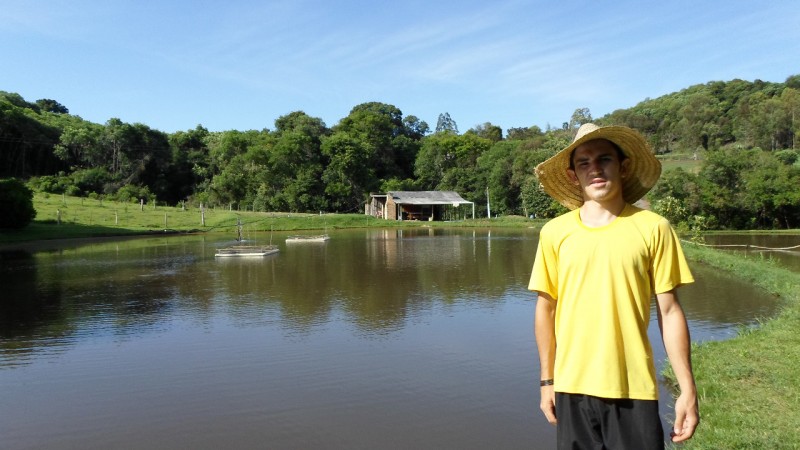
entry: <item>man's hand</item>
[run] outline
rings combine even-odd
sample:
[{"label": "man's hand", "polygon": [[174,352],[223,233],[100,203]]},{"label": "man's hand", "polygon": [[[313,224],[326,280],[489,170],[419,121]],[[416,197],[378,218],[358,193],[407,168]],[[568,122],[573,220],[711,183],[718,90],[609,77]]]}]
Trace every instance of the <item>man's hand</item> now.
[{"label": "man's hand", "polygon": [[692,437],[699,423],[699,417],[697,399],[695,393],[683,393],[683,391],[676,401],[675,406],[676,419],[671,433],[672,441],[676,443],[686,441]]},{"label": "man's hand", "polygon": [[555,397],[554,387],[552,385],[541,387],[541,400],[540,407],[545,416],[550,424],[556,425]]}]

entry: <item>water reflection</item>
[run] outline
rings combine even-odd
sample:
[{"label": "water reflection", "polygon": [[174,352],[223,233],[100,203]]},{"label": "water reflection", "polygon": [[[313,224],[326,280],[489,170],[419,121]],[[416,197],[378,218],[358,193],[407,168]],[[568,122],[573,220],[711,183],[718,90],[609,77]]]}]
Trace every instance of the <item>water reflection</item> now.
[{"label": "water reflection", "polygon": [[705,237],[706,243],[722,250],[732,252],[750,258],[757,258],[761,260],[773,261],[793,271],[800,271],[800,235],[796,234],[773,233],[769,234],[737,233],[727,233],[725,234],[711,234]]},{"label": "water reflection", "polygon": [[719,276],[716,269],[694,262],[691,267],[696,280],[695,283],[680,288],[679,293],[682,305],[689,319],[694,341],[717,340],[732,337],[742,328],[773,316],[779,303],[779,299],[770,297],[766,292],[746,283]]},{"label": "water reflection", "polygon": [[[227,244],[222,237],[151,238],[0,253],[0,385],[0,405],[27,404],[26,408],[0,417],[0,447],[83,447],[212,448],[217,446],[291,448],[408,448],[414,446],[441,448],[552,448],[555,434],[538,413],[537,366],[532,329],[533,297],[526,289],[536,245],[536,230],[491,230],[395,229],[337,231],[327,243],[283,245],[283,235],[256,237],[281,243],[281,253],[257,259],[214,259],[214,248]],[[773,310],[773,301],[762,293],[703,267],[692,267],[699,282],[680,291],[696,339],[717,339]]]}]

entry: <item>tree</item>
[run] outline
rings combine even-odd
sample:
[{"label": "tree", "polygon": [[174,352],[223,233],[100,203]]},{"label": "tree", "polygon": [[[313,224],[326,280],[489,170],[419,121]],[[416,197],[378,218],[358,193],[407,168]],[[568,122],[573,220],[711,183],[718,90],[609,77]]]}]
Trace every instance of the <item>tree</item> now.
[{"label": "tree", "polygon": [[512,182],[512,167],[515,150],[520,146],[521,141],[511,141],[509,142],[497,142],[477,158],[477,170],[485,175],[493,212],[501,214],[514,214],[519,212],[520,186]]},{"label": "tree", "polygon": [[38,112],[38,106],[25,101],[21,96],[0,91],[0,177],[11,177],[26,178],[30,176],[51,174],[64,169],[63,163],[53,155],[53,145],[59,141],[59,128],[45,121]]},{"label": "tree", "polygon": [[719,116],[718,101],[706,91],[701,91],[688,96],[680,114],[682,118],[678,123],[681,133],[682,139],[687,147],[692,150],[701,147],[706,150],[718,147],[718,143],[716,140],[718,133],[715,119]]},{"label": "tree", "polygon": [[582,125],[587,123],[591,123],[593,119],[589,108],[583,107],[585,108],[579,108],[574,111],[571,117],[569,124],[569,129],[573,130],[577,130]]},{"label": "tree", "polygon": [[[400,110],[392,105],[376,102],[360,104],[353,108],[348,116],[341,120],[333,129],[333,135],[323,141],[323,153],[328,159],[329,164],[325,171],[324,180],[331,180],[336,186],[325,186],[330,201],[337,205],[337,209],[351,210],[354,204],[360,204],[368,193],[377,189],[386,181],[393,179],[401,180],[413,177],[414,164],[420,147],[420,139],[428,127],[414,118],[409,121],[404,121]],[[351,180],[345,181],[349,174]]]},{"label": "tree", "polygon": [[755,212],[755,225],[759,228],[775,228],[779,227],[790,228],[796,227],[800,222],[800,170],[783,163],[772,152],[758,152],[751,161],[752,167],[743,174],[744,184],[742,199],[744,209]]},{"label": "tree", "polygon": [[492,142],[473,134],[458,135],[450,133],[439,133],[428,137],[424,140],[415,165],[415,172],[421,189],[456,190],[466,198],[479,198],[484,197],[487,184],[487,174],[478,168],[478,158],[492,146]]},{"label": "tree", "polygon": [[211,175],[216,174],[222,171],[234,157],[245,154],[250,144],[250,140],[247,133],[235,130],[229,130],[229,131],[209,133],[205,140],[208,149]]},{"label": "tree", "polygon": [[481,125],[477,125],[473,128],[467,131],[467,132],[489,140],[493,142],[500,142],[503,138],[503,132],[501,127],[494,125],[489,122],[485,122],[485,123]]},{"label": "tree", "polygon": [[527,128],[515,127],[517,128],[509,128],[507,131],[507,140],[522,140],[533,139],[537,137],[543,136],[543,131],[539,127],[535,125]]},{"label": "tree", "polygon": [[520,206],[524,215],[534,215],[538,218],[552,218],[567,210],[553,199],[543,190],[535,173],[535,167],[569,144],[570,140],[568,136],[562,133],[558,135],[551,132],[537,139],[526,141],[515,150],[513,157],[511,184],[519,187],[519,198]]},{"label": "tree", "polygon": [[425,136],[430,132],[429,126],[426,122],[421,120],[414,115],[410,115],[403,118],[403,123],[409,136],[417,140],[419,140]]},{"label": "tree", "polygon": [[54,146],[53,153],[70,167],[74,169],[83,168],[102,167],[104,164],[102,149],[99,143],[100,134],[102,133],[102,127],[87,122],[78,126],[68,126],[63,129],[58,144]]},{"label": "tree", "polygon": [[370,163],[372,157],[370,149],[364,142],[342,131],[336,131],[331,136],[323,138],[322,151],[330,160],[330,164],[325,168],[322,178],[325,185],[325,192],[333,209],[337,211],[351,212],[357,210],[368,193],[380,186]]},{"label": "tree", "polygon": [[69,110],[64,106],[58,102],[54,100],[50,99],[40,99],[36,101],[36,105],[43,111],[60,114],[68,114]]},{"label": "tree", "polygon": [[109,172],[116,176],[127,171],[129,162],[126,157],[126,153],[125,149],[129,146],[132,139],[132,133],[131,126],[123,122],[117,118],[111,118],[106,122],[104,131],[100,138],[100,143],[104,148],[104,160]]},{"label": "tree", "polygon": [[527,178],[521,189],[522,208],[526,215],[532,215],[537,219],[551,218],[555,217],[567,211],[567,209],[554,200],[544,190],[535,175]]},{"label": "tree", "polygon": [[707,215],[715,218],[717,222],[729,228],[736,229],[750,228],[755,211],[748,208],[742,198],[745,190],[744,173],[752,168],[752,161],[756,159],[759,150],[745,150],[724,149],[708,153],[699,174],[702,208]]},{"label": "tree", "polygon": [[800,132],[800,88],[796,89],[787,87],[781,94],[780,100],[784,109],[787,131],[789,138],[786,143],[788,148],[795,149],[798,143],[797,136]]},{"label": "tree", "polygon": [[25,227],[32,221],[36,214],[33,204],[33,192],[19,180],[12,178],[10,179],[0,180],[0,229],[20,229]]},{"label": "tree", "polygon": [[402,118],[402,112],[395,106],[377,102],[372,102],[359,105],[353,108],[348,116],[341,120],[339,124],[334,127],[334,132],[345,132],[352,138],[361,142],[368,155],[368,163],[372,166],[377,180],[385,180],[391,178],[404,178],[410,176],[413,171],[413,165],[419,148],[418,143],[420,138],[414,138],[411,130],[407,129]]},{"label": "tree", "polygon": [[132,125],[114,121],[109,135],[111,147],[116,154],[114,178],[113,183],[104,189],[109,193],[115,191],[124,185],[133,184],[140,186],[147,186],[157,198],[161,199],[174,204],[183,198],[177,195],[178,189],[174,187],[168,176],[172,167],[172,149],[166,134],[140,123],[136,123]]},{"label": "tree", "polygon": [[444,173],[456,166],[456,148],[459,144],[459,140],[457,135],[449,133],[438,133],[429,136],[423,141],[422,146],[415,162],[415,167],[414,174],[419,184],[422,189],[430,190],[435,189],[444,176]]},{"label": "tree", "polygon": [[786,78],[785,83],[786,87],[798,90],[800,90],[800,75],[793,75]]},{"label": "tree", "polygon": [[210,131],[198,124],[194,130],[179,131],[169,136],[169,142],[172,152],[172,165],[168,177],[172,182],[175,198],[185,199],[205,190],[208,186],[211,177],[209,152],[206,141]]},{"label": "tree", "polygon": [[213,178],[209,187],[210,194],[208,199],[213,203],[225,205],[232,203],[238,205],[245,199],[248,193],[252,191],[248,188],[253,170],[252,166],[249,166],[243,155],[235,155],[229,162],[221,172]]},{"label": "tree", "polygon": [[688,225],[689,218],[702,216],[708,213],[703,204],[703,197],[697,173],[686,172],[681,166],[664,172],[657,183],[648,194],[653,210],[667,218],[673,225],[678,226],[684,222]]},{"label": "tree", "polygon": [[448,112],[440,114],[438,118],[435,133],[449,133],[458,134],[458,128],[456,123],[450,116]]},{"label": "tree", "polygon": [[273,134],[271,147],[268,152],[267,169],[261,176],[262,184],[260,188],[264,203],[274,210],[298,212],[303,211],[316,211],[327,209],[327,203],[324,198],[324,185],[321,177],[327,160],[321,151],[321,139],[330,133],[321,119],[310,117],[300,110],[275,120],[276,130]]}]

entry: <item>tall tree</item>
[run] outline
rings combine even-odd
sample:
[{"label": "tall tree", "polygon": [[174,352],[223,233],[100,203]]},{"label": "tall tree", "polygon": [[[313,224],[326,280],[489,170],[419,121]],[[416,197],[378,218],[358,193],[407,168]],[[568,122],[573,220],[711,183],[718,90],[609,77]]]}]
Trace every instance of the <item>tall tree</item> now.
[{"label": "tall tree", "polygon": [[102,127],[87,122],[78,126],[68,126],[62,130],[59,141],[54,147],[53,153],[73,169],[100,167],[104,167],[104,161],[102,149],[99,142],[102,131]]},{"label": "tall tree", "polygon": [[413,139],[420,140],[430,132],[429,125],[424,121],[413,115],[409,115],[403,119],[403,123],[406,129],[407,135]]},{"label": "tall tree", "polygon": [[415,173],[419,181],[420,187],[424,189],[449,190],[456,190],[466,198],[481,198],[485,196],[487,174],[478,169],[478,158],[486,152],[492,145],[491,141],[472,134],[457,135],[450,133],[437,133],[425,139],[415,164]]},{"label": "tall tree", "polygon": [[593,119],[589,108],[583,107],[575,110],[572,115],[569,124],[569,129],[576,130],[582,125],[587,123],[591,123]]},{"label": "tall tree", "polygon": [[471,133],[496,143],[503,139],[503,132],[501,127],[494,125],[489,122],[485,122],[485,123],[481,125],[477,125],[473,128],[467,131],[467,133]]},{"label": "tall tree", "polygon": [[355,212],[359,210],[368,193],[376,189],[379,185],[378,180],[370,163],[373,158],[372,151],[366,142],[343,131],[336,131],[330,136],[323,138],[322,151],[330,161],[329,165],[325,168],[322,179],[325,184],[325,191],[332,209],[339,212]]},{"label": "tall tree", "polygon": [[448,133],[459,134],[458,130],[457,123],[453,120],[448,112],[444,112],[446,113],[441,113],[438,117],[435,133]]},{"label": "tall tree", "polygon": [[493,212],[501,214],[516,214],[520,213],[519,203],[521,186],[517,185],[512,181],[513,175],[513,159],[517,148],[521,145],[521,141],[510,141],[506,142],[496,142],[486,151],[479,156],[476,162],[478,172],[486,175],[486,183],[489,193]]},{"label": "tall tree", "polygon": [[329,131],[321,119],[311,117],[299,110],[276,120],[276,130],[273,136],[274,140],[268,158],[268,173],[264,173],[263,184],[261,188],[265,203],[273,209],[283,211],[312,211],[326,209],[327,204],[324,198],[324,185],[322,181],[322,175],[327,159],[322,153],[321,145],[323,136],[329,135]]},{"label": "tall tree", "polygon": [[[340,143],[345,141],[357,144],[360,156],[370,169],[371,179],[360,179],[358,185],[365,195],[371,190],[377,189],[383,182],[393,179],[400,180],[412,177],[414,164],[419,149],[421,133],[424,129],[421,123],[416,129],[407,126],[402,117],[402,113],[396,106],[375,102],[358,105],[353,108],[348,116],[343,119],[333,129],[336,134],[343,134],[347,137],[340,136],[335,142]],[[339,168],[351,166],[336,159],[352,153],[329,150],[330,164]]]},{"label": "tall tree", "polygon": [[198,124],[194,130],[179,131],[169,136],[169,141],[172,148],[172,168],[168,177],[171,181],[177,198],[185,199],[205,190],[211,178],[209,152],[205,141],[210,131]]},{"label": "tall tree", "polygon": [[745,186],[743,174],[751,167],[751,161],[756,158],[759,150],[738,151],[730,149],[722,149],[717,151],[710,152],[699,173],[699,179],[701,183],[702,201],[704,211],[709,215],[715,217],[718,223],[730,228],[747,228],[755,211],[743,208],[746,204],[742,200]]},{"label": "tall tree", "polygon": [[800,169],[784,163],[777,158],[774,153],[761,151],[755,154],[755,159],[750,161],[751,168],[741,174],[747,188],[742,191],[742,209],[755,212],[755,228],[796,228],[800,223]]}]

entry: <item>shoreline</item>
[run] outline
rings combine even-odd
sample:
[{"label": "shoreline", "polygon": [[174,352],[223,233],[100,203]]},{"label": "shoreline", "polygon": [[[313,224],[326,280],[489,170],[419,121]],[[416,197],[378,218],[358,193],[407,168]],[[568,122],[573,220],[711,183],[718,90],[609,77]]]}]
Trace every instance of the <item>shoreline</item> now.
[{"label": "shoreline", "polygon": [[[735,255],[686,243],[683,248],[690,261],[709,265],[748,282],[768,293],[781,299],[782,303],[776,315],[764,319],[756,326],[742,329],[737,336],[725,340],[694,344],[692,361],[697,385],[701,421],[695,436],[681,446],[688,449],[723,448],[798,448],[800,433],[797,423],[800,418],[800,376],[793,366],[800,358],[800,315],[800,274],[764,261]],[[672,384],[677,383],[668,365],[663,374],[665,379]]]}]

